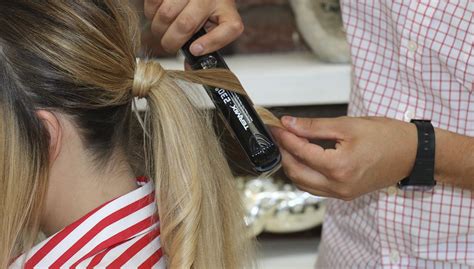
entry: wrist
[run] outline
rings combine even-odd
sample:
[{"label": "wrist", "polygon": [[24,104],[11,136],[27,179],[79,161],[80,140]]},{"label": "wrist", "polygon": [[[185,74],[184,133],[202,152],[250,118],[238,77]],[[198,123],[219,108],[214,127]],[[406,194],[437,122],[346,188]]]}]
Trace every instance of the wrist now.
[{"label": "wrist", "polygon": [[[468,147],[459,142],[464,140],[462,136],[452,133],[448,131],[437,128],[435,128],[435,132],[437,137],[436,145],[437,149],[437,154],[435,154],[435,177],[439,182],[457,185],[456,178],[462,176],[462,173],[458,175],[458,169],[453,169],[459,164],[463,162],[464,152]],[[460,158],[455,157],[460,155]]]},{"label": "wrist", "polygon": [[433,188],[436,184],[435,175],[434,177],[435,161],[436,139],[434,128],[430,120],[412,120],[411,123],[417,128],[417,149],[415,161],[410,175],[399,182],[398,185],[400,188],[414,190],[427,190]]},{"label": "wrist", "polygon": [[436,128],[435,129],[435,133],[437,138],[436,145],[437,149],[438,149],[438,154],[435,154],[435,178],[441,182],[446,182],[446,180],[443,174],[442,164],[443,164],[442,156],[439,152],[442,152],[443,148],[443,140],[445,140],[445,133],[446,131]]},{"label": "wrist", "polygon": [[418,144],[418,135],[416,126],[413,123],[403,122],[404,128],[404,141],[401,147],[405,149],[405,152],[403,156],[405,160],[402,172],[401,179],[408,177],[411,173],[414,167],[416,159]]}]

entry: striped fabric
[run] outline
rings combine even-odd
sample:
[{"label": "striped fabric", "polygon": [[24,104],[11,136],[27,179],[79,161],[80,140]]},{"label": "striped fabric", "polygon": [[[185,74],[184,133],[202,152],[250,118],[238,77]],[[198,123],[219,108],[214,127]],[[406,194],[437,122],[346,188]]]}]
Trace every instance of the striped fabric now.
[{"label": "striped fabric", "polygon": [[[349,109],[349,116],[382,116],[408,122],[412,119],[429,119],[436,127],[467,136],[474,136],[474,0],[341,0],[343,19],[351,49],[353,68],[353,84]],[[316,268],[474,268],[474,194],[470,190],[458,188],[450,185],[439,184],[433,190],[426,192],[400,191],[394,186],[368,194],[349,202],[329,199],[324,223],[322,243]]]},{"label": "striped fabric", "polygon": [[11,265],[9,269],[21,268],[34,269],[53,268],[166,268],[160,244],[159,221],[157,215],[157,207],[155,199],[154,185],[152,181],[146,183],[144,178],[139,178],[138,183],[142,186],[132,192],[111,201],[101,206],[49,238],[37,245],[29,252],[21,256]]}]

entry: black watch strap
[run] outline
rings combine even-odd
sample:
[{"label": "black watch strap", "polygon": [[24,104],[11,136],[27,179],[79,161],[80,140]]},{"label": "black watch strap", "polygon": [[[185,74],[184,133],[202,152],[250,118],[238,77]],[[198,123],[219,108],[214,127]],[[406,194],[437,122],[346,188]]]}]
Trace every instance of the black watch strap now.
[{"label": "black watch strap", "polygon": [[435,135],[434,128],[429,120],[412,120],[411,122],[416,125],[418,136],[418,145],[415,163],[412,171],[409,176],[398,183],[398,186],[403,189],[407,188],[420,189],[424,190],[429,189],[436,185],[436,182],[434,178],[435,152]]}]

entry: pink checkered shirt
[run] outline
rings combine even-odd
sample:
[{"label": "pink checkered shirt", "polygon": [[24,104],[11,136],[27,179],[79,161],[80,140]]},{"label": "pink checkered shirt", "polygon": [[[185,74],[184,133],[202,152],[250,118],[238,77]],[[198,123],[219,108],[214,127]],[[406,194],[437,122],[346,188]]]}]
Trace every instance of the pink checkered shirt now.
[{"label": "pink checkered shirt", "polygon": [[[473,20],[474,0],[395,0],[341,0],[343,18],[351,48],[353,67],[353,85],[349,109],[350,116],[383,116],[405,121],[415,118],[432,120],[433,126],[468,136],[474,136],[474,24]],[[397,190],[394,186],[361,197],[349,202],[329,200],[317,268],[463,268],[474,267],[474,196],[471,191],[447,185],[438,185],[430,192],[413,192]]]}]

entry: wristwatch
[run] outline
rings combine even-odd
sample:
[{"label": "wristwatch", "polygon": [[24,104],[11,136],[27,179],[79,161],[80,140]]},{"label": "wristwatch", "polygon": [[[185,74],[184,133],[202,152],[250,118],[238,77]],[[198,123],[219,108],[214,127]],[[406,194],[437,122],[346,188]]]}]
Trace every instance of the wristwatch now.
[{"label": "wristwatch", "polygon": [[405,190],[411,190],[424,191],[432,189],[436,185],[436,181],[434,178],[435,152],[435,134],[433,126],[429,120],[410,120],[416,126],[418,135],[418,147],[414,166],[410,175],[398,183],[398,188]]}]

